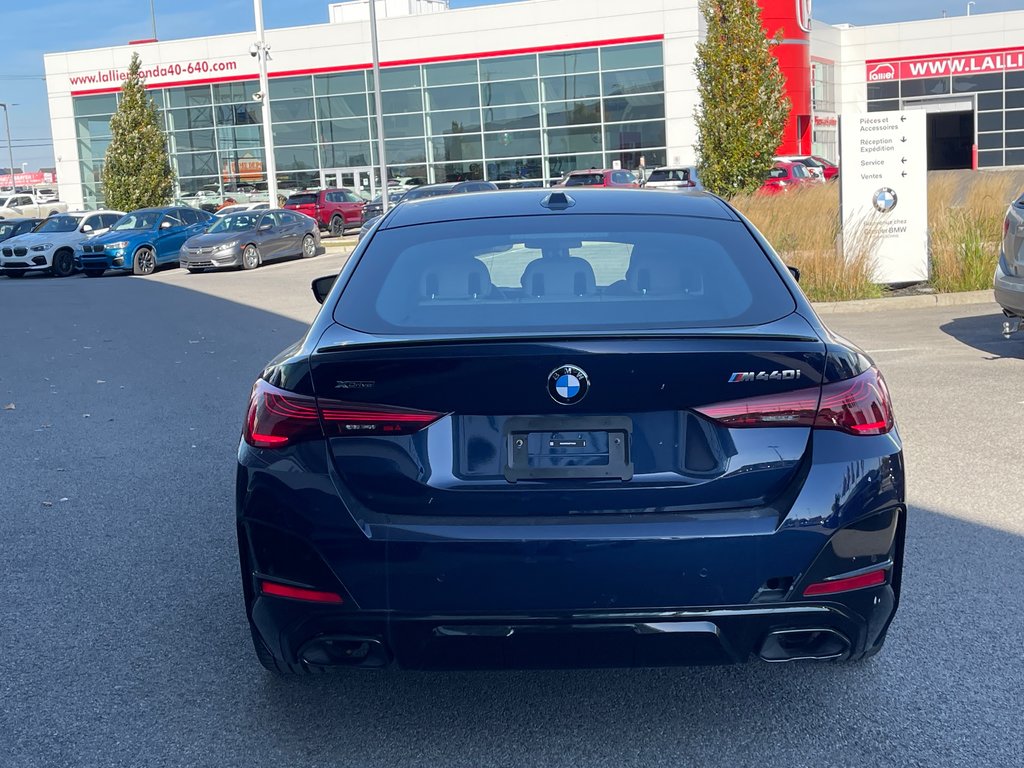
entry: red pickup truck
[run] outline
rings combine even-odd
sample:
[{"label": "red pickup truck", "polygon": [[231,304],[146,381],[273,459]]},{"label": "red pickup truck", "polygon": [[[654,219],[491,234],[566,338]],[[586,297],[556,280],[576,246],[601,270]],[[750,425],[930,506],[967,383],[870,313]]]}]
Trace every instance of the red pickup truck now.
[{"label": "red pickup truck", "polygon": [[362,210],[366,202],[348,188],[335,188],[294,194],[287,199],[284,208],[306,214],[317,221],[321,230],[328,230],[332,235],[341,236],[349,228],[357,229],[361,226]]}]

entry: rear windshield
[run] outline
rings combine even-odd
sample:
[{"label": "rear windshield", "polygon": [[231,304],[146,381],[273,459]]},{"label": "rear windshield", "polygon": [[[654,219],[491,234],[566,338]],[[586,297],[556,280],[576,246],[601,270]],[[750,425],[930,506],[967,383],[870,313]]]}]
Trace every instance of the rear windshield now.
[{"label": "rear windshield", "polygon": [[565,186],[582,186],[603,185],[605,176],[601,173],[593,173],[591,174],[573,174],[568,177],[565,182]]},{"label": "rear windshield", "polygon": [[689,181],[689,172],[685,170],[663,170],[656,170],[651,172],[648,181]]},{"label": "rear windshield", "polygon": [[783,317],[795,309],[795,302],[764,252],[740,222],[670,216],[602,215],[551,215],[451,221],[379,230],[368,244],[335,310],[335,319],[343,325],[372,334],[426,335],[467,332],[626,330],[755,325]]},{"label": "rear windshield", "polygon": [[317,194],[299,194],[297,195],[293,195],[288,198],[286,202],[287,205],[304,205],[315,204],[317,199]]}]

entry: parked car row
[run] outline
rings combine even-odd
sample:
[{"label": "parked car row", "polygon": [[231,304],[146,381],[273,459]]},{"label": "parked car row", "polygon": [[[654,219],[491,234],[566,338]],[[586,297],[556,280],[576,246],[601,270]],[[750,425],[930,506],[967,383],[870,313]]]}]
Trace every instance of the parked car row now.
[{"label": "parked car row", "polygon": [[321,246],[317,221],[303,214],[292,210],[250,208],[217,216],[191,207],[171,206],[136,210],[128,213],[106,210],[60,214],[41,220],[8,220],[0,231],[13,233],[0,243],[0,274],[17,279],[31,272],[43,272],[63,278],[80,269],[87,277],[99,277],[110,271],[149,275],[163,265],[174,264],[194,273],[210,268],[233,267],[252,269],[269,260],[294,256],[308,258],[320,254]]}]

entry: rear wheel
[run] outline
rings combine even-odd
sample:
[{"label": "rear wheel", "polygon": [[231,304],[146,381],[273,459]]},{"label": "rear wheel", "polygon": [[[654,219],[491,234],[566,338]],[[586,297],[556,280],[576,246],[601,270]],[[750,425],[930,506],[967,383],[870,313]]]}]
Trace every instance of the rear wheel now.
[{"label": "rear wheel", "polygon": [[135,253],[133,261],[133,274],[140,276],[147,276],[153,274],[156,269],[156,261],[155,252],[151,249],[147,247],[142,247]]},{"label": "rear wheel", "polygon": [[103,276],[105,270],[101,269],[86,269],[83,270],[86,277],[91,278],[95,278]]},{"label": "rear wheel", "polygon": [[250,244],[243,249],[242,258],[242,268],[245,270],[249,270],[254,269],[260,265],[260,257],[258,249],[255,245]]},{"label": "rear wheel", "polygon": [[73,252],[69,250],[60,250],[54,255],[52,268],[52,272],[55,277],[66,277],[72,274],[74,270],[74,265]]},{"label": "rear wheel", "polygon": [[329,229],[332,236],[339,237],[343,237],[345,228],[343,219],[341,216],[335,215],[331,220]]},{"label": "rear wheel", "polygon": [[317,250],[315,240],[312,234],[306,234],[302,241],[302,252],[301,254],[303,258],[311,258],[317,255]]}]

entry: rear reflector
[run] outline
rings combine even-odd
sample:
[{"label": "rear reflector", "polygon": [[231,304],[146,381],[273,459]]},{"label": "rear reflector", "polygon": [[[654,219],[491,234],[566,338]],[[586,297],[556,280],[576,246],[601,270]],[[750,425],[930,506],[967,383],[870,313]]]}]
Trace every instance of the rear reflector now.
[{"label": "rear reflector", "polygon": [[341,595],[335,593],[281,584],[275,582],[263,580],[260,583],[260,589],[263,594],[313,602],[339,604],[343,602]]},{"label": "rear reflector", "polygon": [[827,595],[847,592],[882,585],[886,580],[886,572],[884,568],[859,575],[822,582],[814,583],[805,588],[803,595],[807,597]]},{"label": "rear reflector", "polygon": [[810,427],[842,431],[856,435],[878,435],[886,433],[892,429],[894,422],[888,390],[879,372],[873,368],[851,379],[825,385],[821,389],[807,388],[793,391],[713,404],[696,408],[698,412],[728,427]]},{"label": "rear reflector", "polygon": [[248,444],[260,448],[279,448],[307,440],[364,434],[401,435],[415,433],[441,418],[445,414],[378,405],[350,403],[316,398],[285,391],[259,378],[253,387],[243,437]]}]

